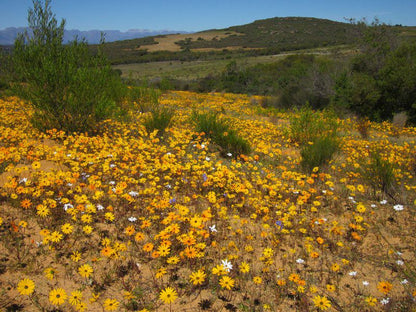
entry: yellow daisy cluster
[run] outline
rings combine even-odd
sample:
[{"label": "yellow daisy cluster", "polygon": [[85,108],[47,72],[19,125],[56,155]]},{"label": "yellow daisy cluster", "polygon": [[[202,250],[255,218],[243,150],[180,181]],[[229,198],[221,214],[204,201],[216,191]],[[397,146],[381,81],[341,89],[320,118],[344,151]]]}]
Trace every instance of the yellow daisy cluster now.
[{"label": "yellow daisy cluster", "polygon": [[[56,309],[82,311],[140,311],[217,309],[239,307],[252,311],[261,308],[273,311],[314,308],[318,310],[331,310],[399,308],[399,301],[410,310],[415,308],[414,260],[415,181],[416,167],[415,128],[394,129],[390,123],[369,123],[370,137],[361,138],[354,120],[339,120],[341,148],[337,156],[325,167],[315,167],[310,174],[301,170],[299,145],[291,140],[288,130],[291,114],[260,108],[250,96],[214,93],[168,92],[160,100],[160,105],[174,108],[176,113],[171,125],[162,136],[147,132],[143,124],[146,114],[131,114],[131,121],[108,121],[102,123],[103,135],[64,134],[54,129],[41,134],[29,124],[31,107],[17,98],[0,99],[0,246],[2,260],[0,284],[13,286],[3,294],[25,307],[35,305],[44,310]],[[217,111],[252,147],[251,154],[225,156],[205,134],[196,132],[189,117],[195,111]],[[370,158],[375,152],[385,164],[393,164],[391,174],[392,187],[384,189],[378,184]]]}]

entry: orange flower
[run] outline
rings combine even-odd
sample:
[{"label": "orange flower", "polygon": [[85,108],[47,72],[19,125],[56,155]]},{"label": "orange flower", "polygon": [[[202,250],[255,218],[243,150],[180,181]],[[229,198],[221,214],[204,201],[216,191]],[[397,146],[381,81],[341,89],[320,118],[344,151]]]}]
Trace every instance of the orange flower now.
[{"label": "orange flower", "polygon": [[125,231],[124,231],[127,236],[131,236],[135,233],[135,229],[134,226],[130,225],[132,226],[127,226],[129,227],[125,228]]},{"label": "orange flower", "polygon": [[185,255],[187,256],[185,257],[191,258],[195,258],[197,256],[197,252],[195,248],[191,246],[192,247],[186,247],[184,251]]},{"label": "orange flower", "polygon": [[115,250],[109,246],[104,247],[101,251],[101,253],[103,256],[110,257],[114,254]]},{"label": "orange flower", "polygon": [[135,241],[138,242],[142,241],[144,238],[144,234],[141,232],[137,232],[135,236]]},{"label": "orange flower", "polygon": [[29,199],[25,199],[21,201],[21,206],[25,209],[29,209],[31,207],[32,203]]},{"label": "orange flower", "polygon": [[152,243],[148,243],[143,246],[143,250],[147,252],[151,252],[153,249],[154,245]]},{"label": "orange flower", "polygon": [[386,281],[382,281],[378,283],[377,287],[379,291],[386,295],[390,292],[393,286],[392,284]]}]

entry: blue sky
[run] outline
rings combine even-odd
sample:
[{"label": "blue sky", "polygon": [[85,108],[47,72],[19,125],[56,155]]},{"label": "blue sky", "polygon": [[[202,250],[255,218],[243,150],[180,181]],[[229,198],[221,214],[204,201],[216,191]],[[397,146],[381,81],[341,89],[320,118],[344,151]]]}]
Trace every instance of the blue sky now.
[{"label": "blue sky", "polygon": [[[308,0],[204,0],[200,1],[188,0],[148,0],[144,1],[114,0],[52,0],[52,10],[60,22],[61,18],[66,18],[66,29],[90,30],[94,29],[105,30],[119,30],[124,31],[132,29],[196,31],[246,24],[255,20],[273,17],[298,16],[325,18],[338,21],[344,21],[344,17],[360,19],[364,17],[371,21],[376,16],[383,22],[391,24],[400,24],[410,26],[416,26],[416,0]],[[27,9],[32,6],[32,0],[0,0],[0,29],[11,27],[27,26]]]}]

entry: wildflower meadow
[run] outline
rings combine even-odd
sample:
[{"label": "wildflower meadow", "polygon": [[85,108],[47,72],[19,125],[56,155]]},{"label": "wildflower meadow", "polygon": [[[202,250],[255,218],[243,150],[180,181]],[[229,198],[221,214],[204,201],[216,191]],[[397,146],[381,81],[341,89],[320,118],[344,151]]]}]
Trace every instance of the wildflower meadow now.
[{"label": "wildflower meadow", "polygon": [[[130,105],[129,118],[123,121],[104,120],[99,135],[69,134],[55,130],[42,133],[29,123],[33,108],[17,97],[4,97],[0,106],[0,311],[351,311],[414,311],[416,306],[415,213],[416,129],[411,127],[396,128],[390,123],[367,123],[366,136],[360,136],[359,121],[352,119],[339,119],[326,112],[307,112],[315,116],[311,123],[322,122],[320,130],[308,134],[307,124],[298,128],[294,120],[305,117],[303,111],[287,112],[260,108],[253,97],[221,93],[199,94],[184,91],[164,93],[158,107],[175,112],[165,131],[146,129],[145,124],[152,112],[142,112],[137,102]],[[214,113],[230,133],[222,133],[222,139],[231,133],[251,146],[247,154],[235,154],[226,150],[217,144],[212,133],[199,132],[192,115]],[[337,138],[337,148],[322,160],[309,159],[317,140],[312,134],[316,132],[320,137]],[[306,140],[300,139],[303,133],[308,135]]]}]

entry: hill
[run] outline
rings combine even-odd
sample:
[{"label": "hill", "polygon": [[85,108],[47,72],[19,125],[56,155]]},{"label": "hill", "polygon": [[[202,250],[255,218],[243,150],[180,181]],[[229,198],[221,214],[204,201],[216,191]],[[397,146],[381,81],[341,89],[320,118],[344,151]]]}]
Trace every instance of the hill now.
[{"label": "hill", "polygon": [[109,43],[103,49],[113,63],[126,63],[168,60],[177,59],[187,53],[187,60],[201,57],[201,53],[215,56],[239,52],[253,55],[267,55],[274,54],[284,51],[348,44],[356,42],[357,34],[357,26],[350,24],[321,19],[304,17],[278,17],[256,21],[249,24],[221,29],[217,29],[188,34],[163,35]]}]

